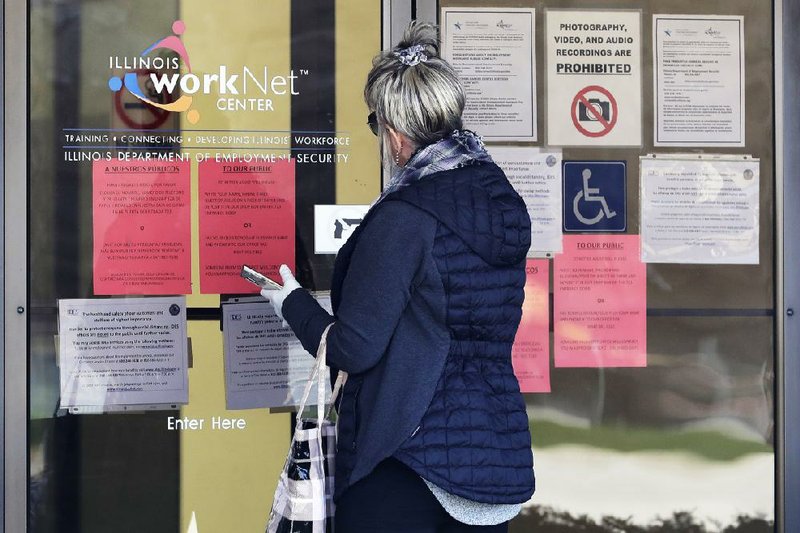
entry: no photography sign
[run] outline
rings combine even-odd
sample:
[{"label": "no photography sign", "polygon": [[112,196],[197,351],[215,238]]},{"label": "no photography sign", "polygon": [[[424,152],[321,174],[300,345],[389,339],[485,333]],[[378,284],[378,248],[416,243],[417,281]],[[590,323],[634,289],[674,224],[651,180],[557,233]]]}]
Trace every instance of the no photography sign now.
[{"label": "no photography sign", "polygon": [[625,10],[548,10],[546,15],[547,43],[547,144],[556,146],[641,146],[641,49],[640,12]]}]

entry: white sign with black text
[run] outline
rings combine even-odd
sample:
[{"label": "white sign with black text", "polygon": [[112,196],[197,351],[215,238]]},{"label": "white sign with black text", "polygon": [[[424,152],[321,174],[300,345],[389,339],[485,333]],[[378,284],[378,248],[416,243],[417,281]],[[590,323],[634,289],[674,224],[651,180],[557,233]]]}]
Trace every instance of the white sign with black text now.
[{"label": "white sign with black text", "polygon": [[[224,347],[226,408],[230,410],[270,407],[270,408],[292,406],[299,404],[306,383],[315,361],[314,357],[305,350],[290,328],[282,325],[282,321],[275,313],[272,304],[260,297],[246,299],[239,303],[226,303],[222,306]],[[317,301],[330,313],[330,296],[317,296]],[[310,405],[317,402],[313,394],[309,401]]]},{"label": "white sign with black text", "polygon": [[690,15],[653,15],[654,95],[654,146],[729,146],[740,147],[745,145],[744,21],[742,16]]},{"label": "white sign with black text", "polygon": [[466,106],[463,114],[464,126],[480,134],[488,141],[537,141],[537,127],[535,47],[535,10],[531,8],[492,8],[449,7],[441,9],[441,26],[444,58],[456,69],[466,94]]},{"label": "white sign with black text", "polygon": [[489,150],[494,162],[503,169],[510,183],[525,202],[531,221],[531,246],[528,256],[533,257],[551,256],[562,251],[562,152],[547,151],[530,147],[504,146],[490,146]]},{"label": "white sign with black text", "polygon": [[546,14],[547,102],[547,144],[555,146],[641,146],[641,141],[641,16],[638,11],[620,10],[571,10],[549,9]]},{"label": "white sign with black text", "polygon": [[676,157],[664,158],[640,157],[642,262],[657,263],[734,264],[759,264],[759,159],[747,158],[732,159],[721,156],[698,160],[696,156],[684,158]]},{"label": "white sign with black text", "polygon": [[314,205],[314,223],[315,233],[314,246],[315,254],[336,254],[363,219],[370,207],[369,205]]},{"label": "white sign with black text", "polygon": [[97,408],[98,412],[119,406],[142,405],[184,404],[188,402],[188,365],[185,297],[155,297],[147,298],[59,299],[59,352],[61,407],[80,412],[80,408]]}]

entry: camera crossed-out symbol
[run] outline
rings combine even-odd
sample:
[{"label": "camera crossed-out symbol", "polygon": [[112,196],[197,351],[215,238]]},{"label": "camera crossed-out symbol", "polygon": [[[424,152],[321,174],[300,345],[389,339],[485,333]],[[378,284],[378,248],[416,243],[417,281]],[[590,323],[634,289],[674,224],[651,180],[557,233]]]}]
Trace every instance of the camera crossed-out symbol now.
[{"label": "camera crossed-out symbol", "polygon": [[[609,219],[614,217],[618,214],[609,208],[608,204],[604,196],[599,194],[600,190],[596,187],[589,187],[589,180],[591,179],[592,173],[589,168],[585,168],[582,172],[582,180],[583,184],[582,188],[576,195],[573,200],[573,210],[574,214],[579,221],[586,225],[593,225],[600,221],[604,216]],[[585,202],[600,202],[601,208],[596,215],[590,218],[583,215],[580,209],[581,199]]]},{"label": "camera crossed-out symbol", "polygon": [[616,100],[608,89],[593,84],[582,89],[574,97],[571,106],[571,116],[572,122],[577,131],[584,136],[594,138],[605,136],[613,130],[618,118],[618,108]]}]

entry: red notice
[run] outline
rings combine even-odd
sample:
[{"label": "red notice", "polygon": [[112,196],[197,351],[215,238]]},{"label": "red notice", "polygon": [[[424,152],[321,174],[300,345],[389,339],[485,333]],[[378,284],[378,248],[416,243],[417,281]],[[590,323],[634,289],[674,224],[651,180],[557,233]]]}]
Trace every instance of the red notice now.
[{"label": "red notice", "polygon": [[240,277],[241,266],[246,264],[279,282],[278,268],[283,262],[294,270],[295,238],[295,160],[282,160],[277,162],[251,163],[205,161],[199,164],[199,196],[200,288],[202,293],[214,294],[227,293],[258,293],[258,288]]},{"label": "red notice", "polygon": [[113,160],[93,162],[93,281],[95,295],[120,295],[124,294],[151,295],[186,294],[191,293],[190,220],[190,162],[132,162]]},{"label": "red notice", "polygon": [[546,393],[551,391],[550,380],[549,349],[549,284],[548,261],[543,259],[527,259],[525,297],[522,312],[522,317],[512,350],[512,361],[515,374],[519,382],[522,393]]},{"label": "red notice", "polygon": [[646,367],[646,265],[640,261],[640,235],[567,235],[563,237],[564,253],[555,257],[554,264],[554,358],[556,367]]}]

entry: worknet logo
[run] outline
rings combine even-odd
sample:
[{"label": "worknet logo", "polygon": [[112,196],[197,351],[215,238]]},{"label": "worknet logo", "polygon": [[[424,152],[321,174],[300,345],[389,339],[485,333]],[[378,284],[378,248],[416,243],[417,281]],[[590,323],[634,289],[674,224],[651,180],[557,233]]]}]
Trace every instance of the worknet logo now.
[{"label": "worknet logo", "polygon": [[[144,105],[150,106],[161,113],[170,112],[186,112],[186,119],[191,124],[197,124],[200,119],[200,112],[192,107],[195,94],[215,96],[217,109],[221,111],[274,111],[274,96],[300,95],[297,79],[309,75],[308,69],[300,69],[296,75],[294,69],[283,75],[271,75],[267,66],[252,69],[245,66],[235,73],[225,65],[219,65],[215,73],[205,73],[201,75],[193,73],[188,53],[180,37],[187,29],[183,21],[177,19],[172,25],[173,34],[161,39],[147,48],[138,56],[129,57],[109,56],[109,68],[113,71],[126,71],[123,75],[113,74],[108,81],[109,90],[118,93],[125,89]],[[180,72],[181,62],[185,67],[185,73]]]},{"label": "worknet logo", "polygon": [[[171,35],[156,42],[142,52],[139,57],[129,58],[109,57],[110,68],[117,68],[133,69],[122,77],[114,75],[109,78],[108,86],[111,91],[118,92],[124,88],[144,104],[169,112],[188,112],[186,117],[190,124],[196,124],[200,117],[199,111],[190,109],[194,98],[188,94],[181,94],[175,97],[174,93],[177,83],[173,83],[168,95],[163,94],[164,89],[168,89],[166,81],[168,76],[177,81],[180,73],[166,74],[162,69],[179,70],[179,60],[183,62],[189,74],[191,74],[191,66],[188,53],[179,36],[185,32],[185,24],[180,19],[172,23],[172,30],[175,35]],[[139,78],[142,73],[149,74],[148,95],[140,87]],[[151,57],[151,54],[161,50],[174,52],[178,57],[161,56]],[[152,68],[161,72],[151,72]]]}]

